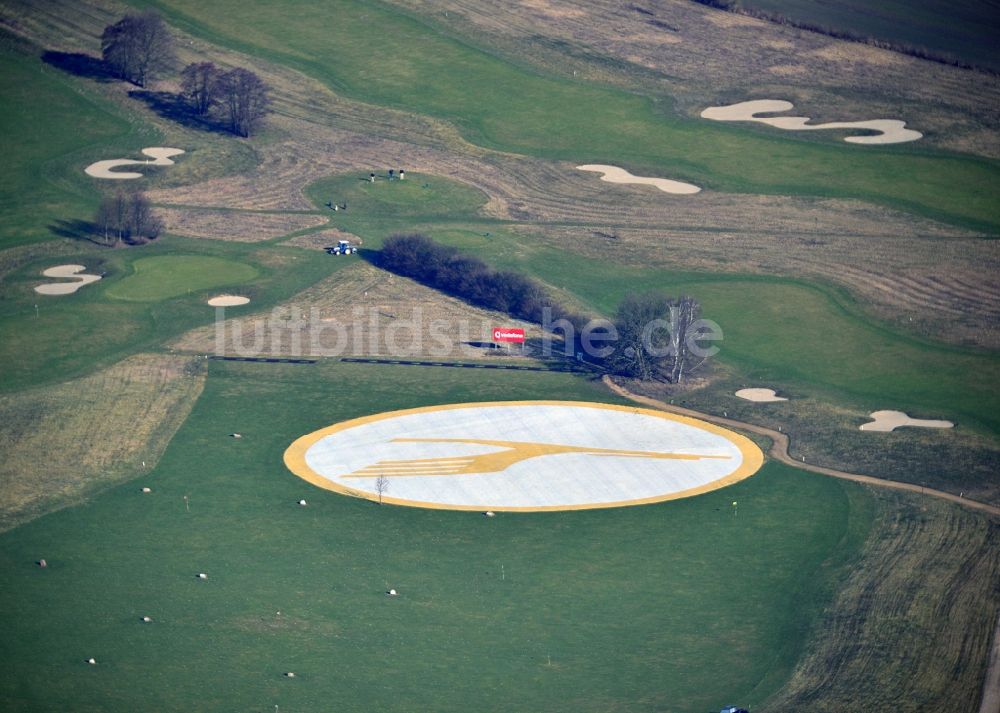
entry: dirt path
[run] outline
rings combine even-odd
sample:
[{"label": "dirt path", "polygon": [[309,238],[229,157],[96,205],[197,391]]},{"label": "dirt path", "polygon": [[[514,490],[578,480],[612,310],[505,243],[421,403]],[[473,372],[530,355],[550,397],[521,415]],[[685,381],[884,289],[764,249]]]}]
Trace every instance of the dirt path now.
[{"label": "dirt path", "polygon": [[[615,383],[606,374],[602,379],[605,385],[615,393],[637,403],[667,411],[700,419],[728,427],[742,429],[771,439],[772,444],[768,455],[776,460],[803,470],[874,486],[914,492],[950,501],[995,516],[1000,516],[1000,508],[938,490],[909,483],[900,482],[847,472],[806,463],[792,458],[788,452],[790,440],[787,434],[765,427],[731,419],[720,417],[665,403],[656,399],[635,394]],[[996,673],[1000,677],[1000,662]]]},{"label": "dirt path", "polygon": [[1000,616],[998,616],[997,625],[993,637],[989,662],[983,688],[983,693],[979,713],[1000,713]]}]

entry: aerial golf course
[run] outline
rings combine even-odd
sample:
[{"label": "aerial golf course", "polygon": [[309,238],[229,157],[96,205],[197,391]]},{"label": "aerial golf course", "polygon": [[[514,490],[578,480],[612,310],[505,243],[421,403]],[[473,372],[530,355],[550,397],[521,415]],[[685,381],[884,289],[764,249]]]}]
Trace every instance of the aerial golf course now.
[{"label": "aerial golf course", "polygon": [[[987,711],[999,594],[1000,337],[1000,168],[997,76],[679,0],[651,4],[394,0],[390,2],[0,2],[0,90],[6,167],[0,180],[0,639],[0,709],[14,711],[620,710],[707,713],[730,703],[754,711]],[[378,252],[391,235],[420,233],[494,269],[527,276],[572,311],[607,319],[630,292],[692,296],[724,336],[685,384],[617,379],[625,391],[608,389],[599,364],[538,353],[543,327],[382,269]],[[269,87],[270,112],[249,138],[178,110],[180,67],[197,62],[253,69]],[[154,9],[174,41],[175,65],[140,88],[101,69],[101,32],[125,14]],[[156,239],[116,243],[97,229],[102,202],[121,191],[141,191],[163,227]],[[813,124],[900,120],[910,132],[705,119],[705,109],[780,98]],[[487,348],[493,326],[525,328],[529,349]],[[768,432],[788,437],[787,458],[776,458]],[[361,249],[353,255],[326,254],[341,239]],[[496,415],[461,418],[471,403]],[[590,164],[622,168],[622,174],[578,169]],[[678,194],[658,178],[698,188]]]}]

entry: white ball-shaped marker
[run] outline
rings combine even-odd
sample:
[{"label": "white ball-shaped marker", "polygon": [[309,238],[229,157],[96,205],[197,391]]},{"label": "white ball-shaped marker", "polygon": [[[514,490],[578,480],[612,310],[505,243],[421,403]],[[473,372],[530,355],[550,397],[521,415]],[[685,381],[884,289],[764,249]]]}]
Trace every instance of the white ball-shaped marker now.
[{"label": "white ball-shaped marker", "polygon": [[143,487],[140,491],[144,493],[148,493],[152,492],[150,487]]},{"label": "white ball-shaped marker", "polygon": [[208,575],[205,573],[199,573],[197,576],[197,578],[204,580],[208,578]]}]

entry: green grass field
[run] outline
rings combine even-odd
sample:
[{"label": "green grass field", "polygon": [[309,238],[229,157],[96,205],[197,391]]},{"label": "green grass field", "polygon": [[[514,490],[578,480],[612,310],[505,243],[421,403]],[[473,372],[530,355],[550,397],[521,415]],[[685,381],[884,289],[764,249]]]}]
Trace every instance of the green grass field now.
[{"label": "green grass field", "polygon": [[82,375],[139,351],[160,347],[186,330],[213,321],[216,310],[205,304],[212,285],[241,285],[240,293],[251,297],[253,305],[264,307],[287,298],[345,265],[341,262],[316,260],[302,249],[269,247],[263,251],[251,245],[213,242],[167,237],[138,249],[112,250],[90,247],[72,258],[105,277],[72,295],[56,297],[37,295],[32,287],[46,280],[39,275],[44,268],[67,260],[36,259],[10,273],[0,285],[0,357],[5,365],[0,384],[0,390],[12,390]]},{"label": "green grass field", "polygon": [[[849,506],[843,484],[773,465],[726,491],[664,505],[535,516],[500,516],[379,506],[316,489],[285,471],[280,454],[295,437],[321,426],[370,412],[444,402],[527,398],[606,399],[594,385],[569,375],[503,373],[455,375],[454,370],[336,364],[297,366],[213,363],[203,397],[153,473],[81,506],[49,516],[0,537],[0,562],[8,575],[0,586],[0,607],[6,614],[0,694],[7,710],[271,710],[276,703],[283,710],[468,710],[475,700],[485,709],[552,710],[663,709],[699,713],[732,699],[760,701],[782,684],[802,647],[810,619],[830,600],[830,573],[853,559],[871,515]],[[398,600],[383,596],[389,586],[401,591]],[[733,498],[741,503],[737,518],[728,505]],[[50,563],[45,571],[33,565],[40,556]]]},{"label": "green grass field", "polygon": [[0,33],[0,96],[5,97],[0,113],[0,130],[5,138],[4,170],[0,174],[0,248],[52,238],[50,226],[91,213],[97,207],[98,195],[81,171],[89,152],[112,141],[132,143],[152,133],[132,126],[119,116],[102,107],[87,93],[79,91],[64,73],[42,64],[30,45],[5,33]]},{"label": "green grass field", "polygon": [[258,270],[250,265],[216,257],[188,255],[165,255],[154,257],[143,257],[132,262],[132,273],[106,290],[106,295],[114,299],[143,302],[156,302],[186,294],[223,286],[249,283],[259,274]]},{"label": "green grass field", "polygon": [[660,101],[594,85],[545,77],[512,65],[451,38],[391,8],[346,0],[297,3],[293,13],[281,2],[250,4],[227,0],[208,4],[185,0],[155,3],[173,22],[212,41],[256,54],[307,73],[339,92],[377,104],[443,118],[459,126],[470,140],[489,146],[553,158],[622,165],[642,175],[658,174],[725,191],[853,197],[885,203],[942,219],[996,231],[1000,226],[1000,210],[994,198],[1000,188],[1000,165],[993,161],[955,156],[911,146],[884,148],[850,146],[831,137],[829,146],[782,136],[771,137],[705,121],[682,120],[673,115],[666,99]]}]

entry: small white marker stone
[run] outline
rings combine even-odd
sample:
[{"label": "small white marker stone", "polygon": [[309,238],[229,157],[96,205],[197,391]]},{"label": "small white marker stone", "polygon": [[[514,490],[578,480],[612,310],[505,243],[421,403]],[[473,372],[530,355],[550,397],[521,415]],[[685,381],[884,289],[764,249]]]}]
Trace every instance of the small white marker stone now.
[{"label": "small white marker stone", "polygon": [[87,660],[87,663],[91,665],[95,665],[96,664],[96,660],[92,657]]},{"label": "small white marker stone", "polygon": [[208,578],[208,575],[205,573],[200,573],[196,576],[200,579],[204,580]]},{"label": "small white marker stone", "polygon": [[147,487],[143,487],[141,491],[141,492],[146,493],[148,493],[152,492],[151,488]]},{"label": "small white marker stone", "polygon": [[301,506],[305,506],[307,505],[307,501],[305,499],[301,499],[298,501],[298,505]]}]

